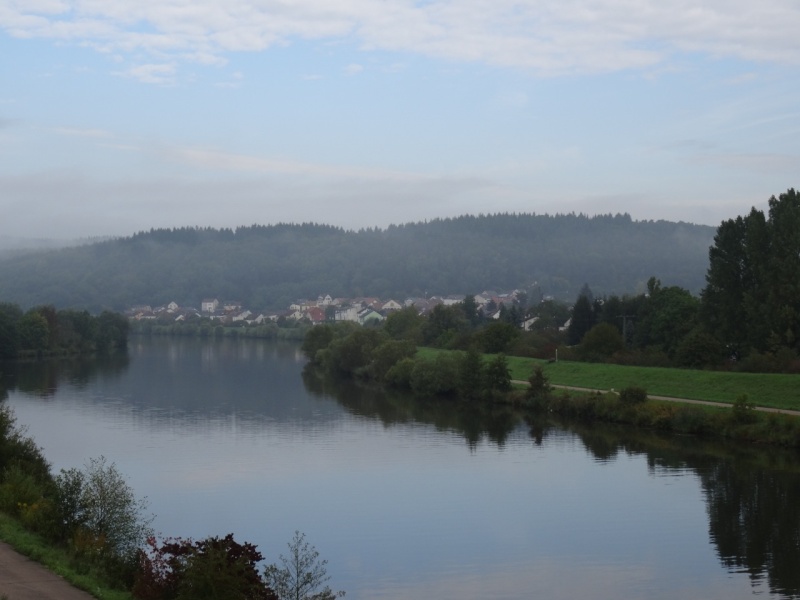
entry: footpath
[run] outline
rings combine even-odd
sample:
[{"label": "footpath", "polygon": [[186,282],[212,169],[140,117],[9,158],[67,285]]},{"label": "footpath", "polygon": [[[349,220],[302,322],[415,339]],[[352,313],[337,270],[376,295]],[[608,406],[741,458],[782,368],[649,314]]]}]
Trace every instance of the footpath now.
[{"label": "footpath", "polygon": [[18,553],[5,543],[0,541],[0,598],[11,600],[94,600],[93,596],[74,587],[65,580],[38,563]]},{"label": "footpath", "polygon": [[[647,394],[649,399],[672,402],[730,408],[734,405],[730,403],[718,402],[654,395]],[[591,393],[596,392],[603,394],[611,392],[618,395],[618,392],[614,390],[601,390],[593,388],[550,384],[552,388],[578,391]],[[794,416],[800,416],[800,411],[794,410],[755,406],[754,410],[763,412],[783,414]],[[529,385],[529,381],[517,380],[512,380],[513,384]]]}]

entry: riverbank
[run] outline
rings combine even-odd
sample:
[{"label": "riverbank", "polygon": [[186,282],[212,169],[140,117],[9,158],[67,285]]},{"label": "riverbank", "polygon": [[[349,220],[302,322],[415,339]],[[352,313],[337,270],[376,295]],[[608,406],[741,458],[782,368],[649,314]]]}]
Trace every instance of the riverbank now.
[{"label": "riverbank", "polygon": [[17,519],[0,512],[0,584],[0,599],[4,593],[10,600],[87,600],[91,599],[106,600],[131,600],[132,596],[128,592],[110,589],[85,569],[76,568],[75,562],[65,549],[44,540],[39,536],[25,528]]},{"label": "riverbank", "polygon": [[[699,401],[722,405],[732,405],[741,395],[746,395],[751,403],[758,407],[765,407],[788,412],[795,411],[800,413],[800,375],[765,373],[750,373],[655,367],[626,366],[613,364],[569,361],[550,361],[514,356],[506,356],[508,367],[512,380],[526,383],[538,366],[552,386],[587,391],[618,391],[628,387],[638,387],[646,389],[650,398],[661,397],[677,400]],[[417,349],[417,355],[423,358],[433,358],[438,355],[458,352],[422,347]]]}]

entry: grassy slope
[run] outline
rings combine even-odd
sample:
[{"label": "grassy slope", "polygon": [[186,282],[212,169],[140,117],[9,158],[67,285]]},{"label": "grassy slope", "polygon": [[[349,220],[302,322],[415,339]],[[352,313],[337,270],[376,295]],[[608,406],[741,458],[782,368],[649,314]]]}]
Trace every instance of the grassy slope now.
[{"label": "grassy slope", "polygon": [[[513,380],[528,380],[535,365],[540,365],[553,385],[566,385],[606,390],[613,388],[617,390],[632,386],[644,387],[649,394],[682,398],[733,403],[741,394],[746,394],[751,402],[759,406],[800,410],[800,375],[738,373],[650,367],[635,367],[605,364],[562,361],[555,363],[519,357],[507,357]],[[420,353],[433,355],[437,350],[423,348]]]},{"label": "grassy slope", "polygon": [[132,596],[126,592],[110,589],[95,578],[89,573],[80,573],[74,568],[74,564],[66,551],[48,544],[35,534],[27,530],[16,520],[0,512],[0,539],[6,542],[18,552],[27,556],[43,565],[55,573],[61,576],[77,588],[84,590],[102,600],[131,600]]}]

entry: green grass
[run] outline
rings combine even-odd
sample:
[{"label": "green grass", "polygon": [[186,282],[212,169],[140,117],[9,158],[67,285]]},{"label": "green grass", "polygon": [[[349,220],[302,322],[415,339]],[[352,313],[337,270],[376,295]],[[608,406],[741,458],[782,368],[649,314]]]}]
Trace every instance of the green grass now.
[{"label": "green grass", "polygon": [[[509,356],[508,360],[512,378],[516,380],[528,380],[535,365],[541,366],[551,384],[582,387],[605,390],[637,386],[646,389],[648,394],[716,402],[733,403],[741,394],[746,394],[751,402],[758,406],[792,410],[800,410],[800,375],[740,373],[652,367],[639,367],[565,361],[555,363],[527,358]],[[422,356],[432,356],[441,350],[420,347],[418,352]]]},{"label": "green grass", "polygon": [[48,544],[40,537],[24,528],[21,523],[6,514],[0,513],[0,540],[6,542],[18,552],[40,563],[69,582],[74,586],[87,592],[101,600],[132,600],[131,593],[110,589],[89,574],[83,574],[78,572],[73,568],[71,559],[67,551]]}]

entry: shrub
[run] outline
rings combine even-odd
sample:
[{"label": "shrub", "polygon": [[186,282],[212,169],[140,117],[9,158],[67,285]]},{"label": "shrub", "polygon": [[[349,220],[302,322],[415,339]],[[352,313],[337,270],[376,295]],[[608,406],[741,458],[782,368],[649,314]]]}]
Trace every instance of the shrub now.
[{"label": "shrub", "polygon": [[247,543],[241,544],[235,541],[231,533],[224,538],[212,537],[196,542],[190,540],[174,539],[167,540],[159,546],[154,537],[147,540],[149,550],[138,553],[138,568],[133,589],[134,597],[144,600],[183,600],[201,598],[214,598],[220,600],[278,600],[275,595],[258,573],[257,565],[264,558],[254,545]]},{"label": "shrub", "polygon": [[754,404],[750,402],[748,397],[745,393],[736,398],[731,411],[731,417],[735,424],[746,424],[753,423],[757,418]]},{"label": "shrub", "polygon": [[387,385],[397,388],[404,389],[411,389],[411,375],[416,362],[413,358],[404,358],[393,365],[386,373],[384,380]]},{"label": "shrub", "polygon": [[[150,534],[150,524],[152,517],[145,516],[146,500],[138,500],[114,464],[108,464],[103,456],[88,462],[82,472],[76,469],[62,470],[56,481],[59,513],[66,529],[65,534],[85,541],[93,539],[101,546],[100,558],[131,558]],[[94,547],[94,543],[89,543],[87,547]]]},{"label": "shrub", "polygon": [[529,379],[528,378],[529,387],[526,391],[526,397],[531,400],[542,400],[548,398],[552,390],[549,382],[549,378],[544,374],[543,369],[538,365]]},{"label": "shrub", "polygon": [[623,404],[631,405],[644,403],[647,399],[647,393],[645,389],[640,387],[631,386],[620,390],[619,399]]},{"label": "shrub", "polygon": [[455,393],[458,380],[459,359],[455,354],[438,354],[433,360],[416,360],[410,376],[410,386],[415,395],[422,397],[429,397]]}]

